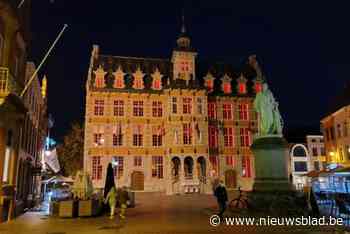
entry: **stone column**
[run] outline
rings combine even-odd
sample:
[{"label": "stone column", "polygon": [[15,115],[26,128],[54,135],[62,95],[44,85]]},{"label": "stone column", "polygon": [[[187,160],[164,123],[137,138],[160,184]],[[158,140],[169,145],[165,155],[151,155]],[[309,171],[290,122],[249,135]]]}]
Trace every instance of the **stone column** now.
[{"label": "stone column", "polygon": [[180,161],[179,170],[178,174],[179,172],[179,180],[180,186],[179,191],[180,189],[180,194],[184,193],[183,186],[184,188],[183,184],[185,180],[184,175],[185,175],[184,168],[184,158],[180,156]]}]

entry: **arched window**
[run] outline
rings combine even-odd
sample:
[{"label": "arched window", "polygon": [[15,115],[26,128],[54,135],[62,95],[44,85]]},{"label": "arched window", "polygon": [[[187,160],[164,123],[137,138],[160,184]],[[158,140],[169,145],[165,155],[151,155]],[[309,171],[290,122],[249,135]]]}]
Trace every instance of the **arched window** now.
[{"label": "arched window", "polygon": [[307,155],[305,149],[301,146],[296,146],[293,151],[293,155],[297,157],[306,157]]}]

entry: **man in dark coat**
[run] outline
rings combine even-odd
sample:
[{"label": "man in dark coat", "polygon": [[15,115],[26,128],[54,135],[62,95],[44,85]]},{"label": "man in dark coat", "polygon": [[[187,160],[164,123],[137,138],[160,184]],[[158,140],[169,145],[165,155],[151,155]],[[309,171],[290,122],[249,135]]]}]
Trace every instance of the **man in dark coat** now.
[{"label": "man in dark coat", "polygon": [[222,218],[224,211],[225,213],[226,208],[226,204],[228,200],[227,191],[223,183],[223,181],[220,181],[220,182],[214,191],[214,194],[217,199],[218,204],[219,208],[219,213],[218,215]]}]

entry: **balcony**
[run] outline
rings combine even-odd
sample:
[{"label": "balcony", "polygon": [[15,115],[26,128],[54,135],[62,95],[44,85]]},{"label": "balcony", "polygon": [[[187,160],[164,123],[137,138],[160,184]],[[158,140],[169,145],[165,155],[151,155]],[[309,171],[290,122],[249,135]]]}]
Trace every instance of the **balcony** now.
[{"label": "balcony", "polygon": [[19,96],[19,93],[20,89],[17,83],[7,67],[0,67],[0,99],[3,98],[4,98],[10,94],[14,94],[18,96]]}]

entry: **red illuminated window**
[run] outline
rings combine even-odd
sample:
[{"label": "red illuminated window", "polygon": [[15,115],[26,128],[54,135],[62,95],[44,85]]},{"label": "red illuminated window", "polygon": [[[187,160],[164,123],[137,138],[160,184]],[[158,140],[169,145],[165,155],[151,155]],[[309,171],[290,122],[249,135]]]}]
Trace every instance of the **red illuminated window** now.
[{"label": "red illuminated window", "polygon": [[225,82],[223,86],[223,90],[225,94],[228,94],[232,92],[231,88],[231,84],[229,82]]},{"label": "red illuminated window", "polygon": [[134,101],[133,104],[133,115],[136,116],[143,116],[143,101]]},{"label": "red illuminated window", "polygon": [[104,113],[104,100],[95,100],[94,113],[94,114],[98,116],[102,116]]},{"label": "red illuminated window", "polygon": [[99,156],[93,156],[92,159],[92,180],[101,180],[102,178],[102,172],[101,157]]},{"label": "red illuminated window", "polygon": [[158,101],[153,101],[152,104],[152,116],[155,117],[162,117],[162,102]]},{"label": "red illuminated window", "polygon": [[138,89],[142,89],[143,83],[143,82],[142,78],[139,78],[134,80],[135,84],[134,83],[134,88]]},{"label": "red illuminated window", "polygon": [[153,89],[159,90],[160,88],[161,90],[161,82],[158,78],[158,80],[154,80],[153,83]]},{"label": "red illuminated window", "polygon": [[242,159],[242,177],[246,177],[247,178],[251,177],[251,166],[250,157],[248,156],[243,156]]},{"label": "red illuminated window", "polygon": [[244,147],[249,147],[250,145],[250,132],[248,128],[240,128],[240,134],[241,146]]},{"label": "red illuminated window", "polygon": [[239,89],[240,90],[238,90],[240,94],[245,94],[246,92],[246,84],[244,83],[239,83],[239,87],[238,85]]},{"label": "red illuminated window", "polygon": [[192,144],[192,128],[191,123],[186,123],[184,124],[183,125],[183,144],[187,145]]},{"label": "red illuminated window", "polygon": [[121,156],[117,156],[113,157],[115,163],[114,170],[114,176],[118,178],[117,179],[121,178],[123,174],[124,168],[124,158]]},{"label": "red illuminated window", "polygon": [[124,86],[124,82],[122,77],[117,77],[119,78],[116,78],[114,86],[116,88],[123,88]]},{"label": "red illuminated window", "polygon": [[262,91],[262,84],[260,83],[256,83],[255,86],[255,92],[257,93]]},{"label": "red illuminated window", "polygon": [[104,83],[104,76],[102,75],[96,75],[95,82],[95,87],[100,88],[104,88],[105,84]]},{"label": "red illuminated window", "polygon": [[232,105],[230,104],[223,104],[223,118],[226,120],[231,120],[232,118]]},{"label": "red illuminated window", "polygon": [[242,104],[242,103],[238,105],[239,113],[239,119],[242,120],[248,120],[249,118],[249,105],[245,103]]},{"label": "red illuminated window", "polygon": [[183,114],[191,114],[192,110],[192,98],[183,98]]},{"label": "red illuminated window", "polygon": [[224,128],[224,146],[227,147],[233,147],[233,128],[231,127],[227,127],[229,128]]},{"label": "red illuminated window", "polygon": [[163,157],[161,156],[152,156],[152,176],[153,178],[157,178],[162,179],[163,177]]},{"label": "red illuminated window", "polygon": [[216,146],[217,148],[218,142],[218,138],[217,131],[216,127],[212,126],[209,126],[209,147],[215,148]]},{"label": "red illuminated window", "polygon": [[214,87],[214,83],[213,80],[209,79],[207,80],[206,81],[206,86],[210,92],[211,91],[212,91]]},{"label": "red illuminated window", "polygon": [[216,104],[212,102],[209,102],[208,105],[208,117],[214,119],[216,118]]},{"label": "red illuminated window", "polygon": [[232,156],[226,156],[226,165],[228,166],[232,166],[233,168],[234,164],[234,157]]},{"label": "red illuminated window", "polygon": [[114,116],[123,116],[124,114],[124,101],[122,100],[115,100],[114,103]]}]

